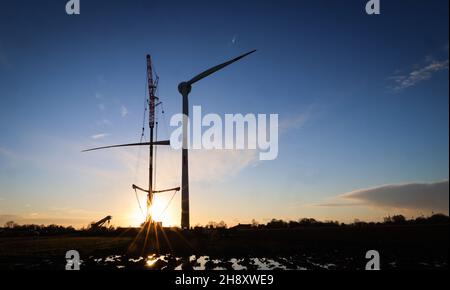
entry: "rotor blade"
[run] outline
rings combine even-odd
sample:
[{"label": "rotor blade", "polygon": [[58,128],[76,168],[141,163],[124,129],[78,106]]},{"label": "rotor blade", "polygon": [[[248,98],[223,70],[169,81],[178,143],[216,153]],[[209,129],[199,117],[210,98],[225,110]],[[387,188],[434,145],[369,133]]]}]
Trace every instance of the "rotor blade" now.
[{"label": "rotor blade", "polygon": [[246,56],[255,52],[257,50],[253,50],[251,51],[246,53],[233,59],[219,65],[213,67],[205,71],[194,77],[189,81],[187,82],[190,86],[191,85],[200,80],[208,76],[225,67],[241,59]]},{"label": "rotor blade", "polygon": [[156,141],[152,143],[148,142],[140,143],[136,143],[124,144],[107,146],[94,148],[89,149],[81,151],[81,152],[85,152],[103,149],[119,147],[137,146],[148,145],[170,145],[170,141],[169,140],[166,140],[162,141]]}]

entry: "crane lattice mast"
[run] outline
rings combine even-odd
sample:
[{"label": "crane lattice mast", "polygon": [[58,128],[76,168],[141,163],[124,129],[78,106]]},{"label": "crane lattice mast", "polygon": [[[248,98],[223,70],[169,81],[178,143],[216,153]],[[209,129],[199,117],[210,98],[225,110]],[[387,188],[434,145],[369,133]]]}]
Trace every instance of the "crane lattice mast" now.
[{"label": "crane lattice mast", "polygon": [[147,199],[147,219],[152,219],[149,213],[149,209],[152,203],[153,197],[153,145],[153,134],[155,123],[155,104],[156,100],[155,91],[156,87],[154,83],[151,59],[151,55],[147,55],[147,76],[149,97],[148,101],[149,107],[149,122],[150,134],[149,157],[149,183]]}]

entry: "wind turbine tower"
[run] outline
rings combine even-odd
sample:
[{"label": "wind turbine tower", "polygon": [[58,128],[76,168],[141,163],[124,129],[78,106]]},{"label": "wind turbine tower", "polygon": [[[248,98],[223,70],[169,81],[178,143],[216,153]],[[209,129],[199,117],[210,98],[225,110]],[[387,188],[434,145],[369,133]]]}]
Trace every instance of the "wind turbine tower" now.
[{"label": "wind turbine tower", "polygon": [[188,126],[187,128],[189,117],[189,100],[188,96],[191,91],[193,84],[227,66],[256,51],[257,50],[253,50],[226,62],[211,68],[194,77],[190,81],[182,82],[178,85],[178,90],[182,97],[182,104],[183,116],[182,129],[183,135],[182,146],[183,144],[182,153],[182,185],[181,189],[182,193],[181,201],[182,205],[181,216],[181,227],[184,229],[189,229],[190,225],[189,206],[189,184],[188,161]]}]

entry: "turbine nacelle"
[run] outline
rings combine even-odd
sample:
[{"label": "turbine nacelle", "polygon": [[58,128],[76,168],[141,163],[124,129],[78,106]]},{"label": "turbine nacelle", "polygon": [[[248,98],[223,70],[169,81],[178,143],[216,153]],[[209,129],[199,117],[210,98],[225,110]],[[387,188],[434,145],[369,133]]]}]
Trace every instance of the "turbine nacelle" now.
[{"label": "turbine nacelle", "polygon": [[191,85],[189,82],[181,82],[178,86],[178,90],[180,94],[184,96],[190,93],[191,91],[192,86]]}]

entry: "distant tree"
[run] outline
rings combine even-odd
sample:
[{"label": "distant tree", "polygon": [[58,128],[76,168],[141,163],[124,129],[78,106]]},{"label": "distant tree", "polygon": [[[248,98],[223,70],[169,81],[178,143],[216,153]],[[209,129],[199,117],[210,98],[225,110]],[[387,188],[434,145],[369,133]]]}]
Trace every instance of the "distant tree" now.
[{"label": "distant tree", "polygon": [[7,221],[5,224],[5,228],[13,229],[14,228],[18,227],[19,225],[13,221]]},{"label": "distant tree", "polygon": [[217,225],[216,223],[216,228],[226,229],[227,228],[227,224],[223,221],[220,221]]},{"label": "distant tree", "polygon": [[282,228],[287,227],[287,223],[286,222],[282,220],[272,219],[271,221],[267,223],[267,228]]},{"label": "distant tree", "polygon": [[303,218],[299,220],[299,224],[303,226],[308,226],[315,225],[319,222],[313,218]]},{"label": "distant tree", "polygon": [[203,230],[203,226],[199,223],[198,223],[194,226],[194,230],[196,231],[200,231]]},{"label": "distant tree", "polygon": [[255,227],[255,228],[259,226],[258,220],[257,222],[255,219],[252,219],[251,225],[253,226],[251,227]]},{"label": "distant tree", "polygon": [[392,216],[392,222],[396,224],[401,224],[406,222],[406,218],[402,215],[396,215]]},{"label": "distant tree", "polygon": [[227,224],[223,221],[220,221],[219,223],[212,221],[210,221],[209,223],[208,221],[207,228],[214,229],[223,229],[227,228]]},{"label": "distant tree", "polygon": [[296,228],[300,226],[300,223],[296,221],[289,221],[289,228]]},{"label": "distant tree", "polygon": [[328,220],[323,223],[323,224],[327,226],[339,226],[339,222],[338,221]]},{"label": "distant tree", "polygon": [[208,221],[207,228],[213,229],[214,228],[216,228],[217,223],[212,221],[210,221],[209,223]]},{"label": "distant tree", "polygon": [[449,221],[449,216],[443,214],[437,213],[438,214],[433,214],[432,216],[428,218],[428,221],[432,223],[448,223]]},{"label": "distant tree", "polygon": [[389,216],[383,218],[384,223],[392,223],[393,221],[391,217]]},{"label": "distant tree", "polygon": [[416,218],[415,218],[413,222],[417,224],[421,224],[426,222],[427,219],[422,215],[420,216]]}]

